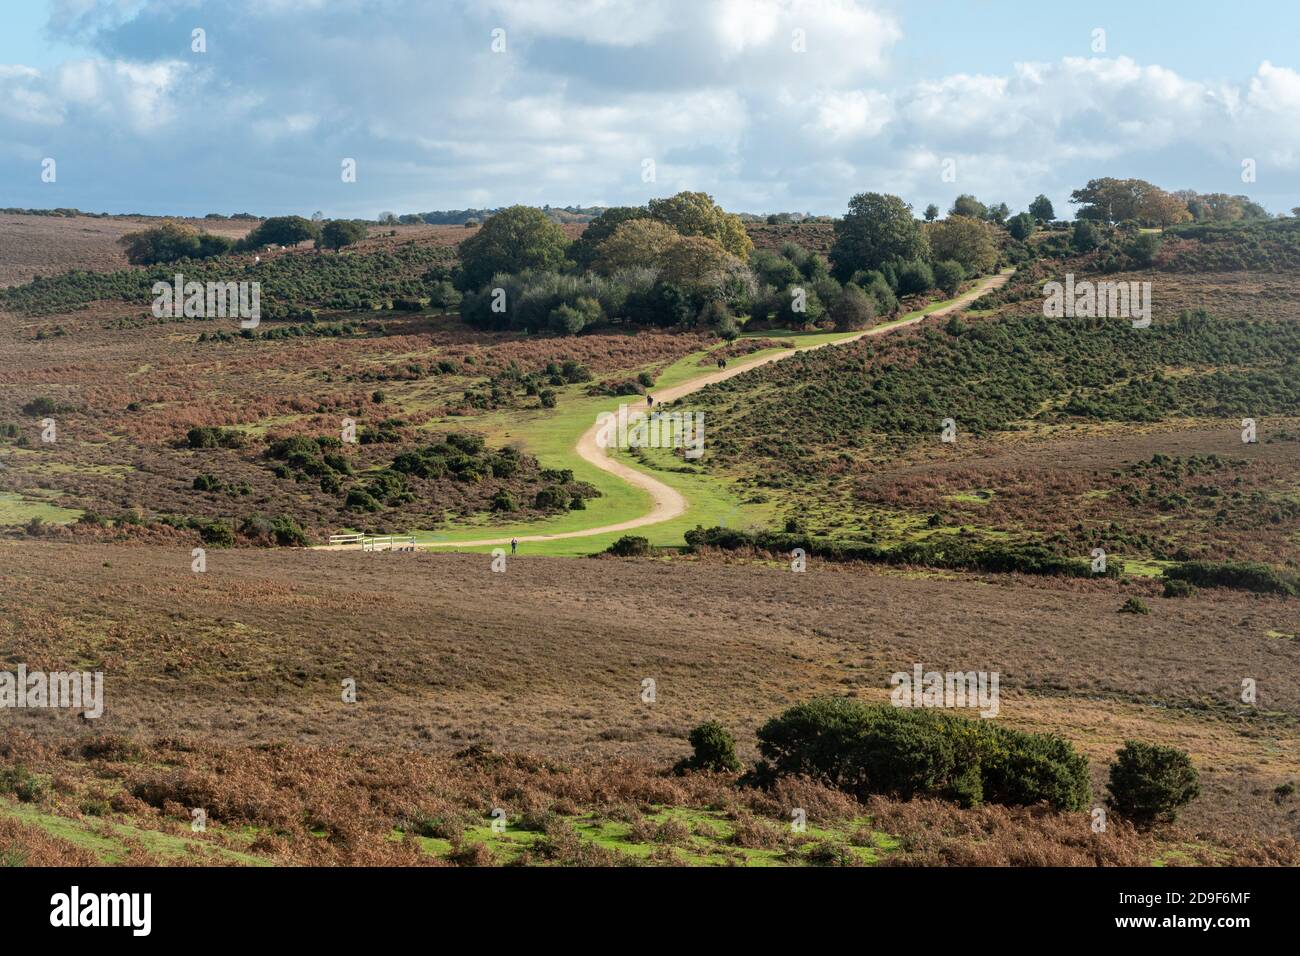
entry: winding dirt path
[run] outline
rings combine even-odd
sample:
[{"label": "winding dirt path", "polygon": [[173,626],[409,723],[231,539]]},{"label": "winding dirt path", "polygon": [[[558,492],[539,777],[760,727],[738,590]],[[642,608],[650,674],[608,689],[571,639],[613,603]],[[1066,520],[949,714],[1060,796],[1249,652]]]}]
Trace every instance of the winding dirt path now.
[{"label": "winding dirt path", "polygon": [[[585,461],[648,493],[653,501],[650,510],[639,517],[614,524],[562,533],[517,536],[516,540],[521,543],[584,537],[633,530],[676,518],[686,511],[688,504],[683,495],[651,475],[631,467],[608,455],[597,443],[599,423],[594,423],[580,438],[575,450]],[[1012,273],[1008,271],[986,278],[975,287],[937,310],[904,320],[884,324],[840,340],[809,346],[797,347],[702,376],[676,386],[655,390],[652,394],[660,405],[672,402],[714,384],[774,361],[782,360],[795,353],[848,343],[862,338],[879,336],[963,309],[978,298],[1006,283]],[[420,542],[420,548],[446,548],[508,545],[512,539],[508,536],[451,542]],[[359,549],[361,545],[324,546],[329,550]],[[629,406],[629,412],[647,410],[648,406],[644,402]]]}]

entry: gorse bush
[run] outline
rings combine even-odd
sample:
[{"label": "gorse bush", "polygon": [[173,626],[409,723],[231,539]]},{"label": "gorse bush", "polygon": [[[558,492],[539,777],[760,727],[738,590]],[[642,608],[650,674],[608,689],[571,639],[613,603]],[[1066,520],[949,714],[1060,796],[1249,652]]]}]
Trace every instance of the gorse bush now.
[{"label": "gorse bush", "polygon": [[1163,594],[1164,598],[1182,598],[1189,597],[1195,594],[1198,590],[1196,586],[1187,581],[1179,579],[1166,579],[1164,583]]},{"label": "gorse bush", "polygon": [[1253,271],[1293,272],[1300,269],[1300,218],[1242,221],[1226,223],[1190,223],[1166,229],[1164,246],[1173,248],[1158,266],[1163,270],[1180,272]]},{"label": "gorse bush", "polygon": [[906,799],[916,796],[936,796],[970,806],[986,802],[1013,805],[1029,805],[1044,801],[1060,811],[1084,809],[1091,795],[1087,760],[1060,737],[1025,733],[994,726],[988,721],[955,716],[933,710],[872,706],[847,698],[823,698],[795,706],[765,723],[757,732],[762,758],[748,779],[765,786],[784,776],[808,776],[863,799],[872,794],[886,794]]},{"label": "gorse bush", "polygon": [[[1048,319],[1039,315],[968,324],[951,331],[939,326],[828,349],[804,351],[698,393],[691,400],[722,423],[710,451],[710,464],[761,466],[769,478],[818,467],[828,452],[862,447],[864,437],[901,442],[931,439],[952,408],[960,408],[963,436],[1023,429],[1025,422],[1060,424],[1075,422],[1156,422],[1178,417],[1229,417],[1300,414],[1300,324],[1280,321],[1214,319],[1202,312],[1186,312],[1176,320],[1155,323],[1137,335],[1130,323],[1099,319]],[[800,409],[800,428],[788,428],[789,408]],[[1185,371],[1175,376],[1165,372],[1174,367]]]},{"label": "gorse bush", "polygon": [[1147,604],[1141,598],[1134,596],[1129,596],[1119,609],[1120,613],[1128,613],[1144,615],[1148,614],[1150,610]]},{"label": "gorse bush", "polygon": [[287,516],[279,516],[271,521],[271,534],[277,545],[285,547],[306,547],[310,542],[307,535],[295,519]]},{"label": "gorse bush", "polygon": [[626,535],[621,537],[609,546],[607,553],[621,557],[644,556],[650,554],[652,550],[648,539],[644,537]]},{"label": "gorse bush", "polygon": [[1019,572],[1024,574],[1119,578],[1123,571],[1122,561],[1110,560],[1104,572],[1093,572],[1089,560],[1056,555],[1041,545],[984,544],[949,536],[884,546],[855,541],[813,537],[807,534],[769,531],[748,532],[725,527],[697,528],[685,533],[686,545],[693,551],[708,547],[726,550],[751,549],[785,555],[799,547],[809,556],[838,563],[856,561],[879,564],[906,565],[997,573]]},{"label": "gorse bush", "polygon": [[1200,795],[1199,777],[1186,752],[1173,748],[1127,740],[1110,767],[1108,804],[1119,814],[1140,825],[1175,820],[1177,810]]},{"label": "gorse bush", "polygon": [[211,521],[197,520],[195,525],[204,544],[215,547],[233,547],[235,543],[235,531],[228,522],[219,520]]},{"label": "gorse bush", "polygon": [[59,409],[59,404],[47,396],[40,396],[24,404],[21,409],[24,414],[35,417],[47,416],[56,413]]},{"label": "gorse bush", "polygon": [[0,793],[11,794],[20,802],[30,803],[39,801],[44,794],[46,789],[44,783],[21,764],[10,767],[0,768]]},{"label": "gorse bush", "polygon": [[147,311],[154,298],[152,287],[155,282],[173,283],[176,271],[182,271],[186,281],[258,281],[261,285],[262,321],[297,315],[308,307],[348,310],[369,310],[373,304],[400,298],[442,297],[442,284],[451,278],[452,249],[409,242],[383,251],[337,255],[324,252],[278,256],[254,264],[250,257],[236,258],[225,256],[188,261],[182,270],[170,263],[113,272],[72,271],[55,276],[40,277],[27,284],[0,290],[0,308],[32,315],[68,312],[102,300],[130,302]]},{"label": "gorse bush", "polygon": [[1260,563],[1221,561],[1188,561],[1166,568],[1163,573],[1170,583],[1176,582],[1203,587],[1223,587],[1260,593],[1272,593],[1295,597],[1300,595],[1300,577]]},{"label": "gorse bush", "polygon": [[693,750],[692,755],[680,761],[674,768],[675,772],[680,773],[690,770],[725,772],[738,772],[741,768],[741,764],[735,753],[735,741],[731,734],[717,721],[707,721],[692,729],[688,738]]}]

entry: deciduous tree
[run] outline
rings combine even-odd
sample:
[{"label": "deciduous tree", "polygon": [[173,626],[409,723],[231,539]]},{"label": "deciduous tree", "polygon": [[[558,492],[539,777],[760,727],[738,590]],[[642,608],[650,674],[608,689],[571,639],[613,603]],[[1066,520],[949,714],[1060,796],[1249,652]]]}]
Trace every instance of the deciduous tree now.
[{"label": "deciduous tree", "polygon": [[936,260],[952,260],[959,263],[967,275],[977,275],[991,272],[997,264],[998,251],[992,227],[987,223],[972,217],[960,215],[951,215],[946,219],[926,226],[932,256]]},{"label": "deciduous tree", "polygon": [[555,223],[539,208],[516,205],[502,210],[488,219],[476,233],[460,244],[459,250],[462,267],[460,279],[462,287],[475,289],[484,285],[498,272],[518,273],[527,270],[550,270],[558,268],[564,260],[568,240],[560,226]]},{"label": "deciduous tree", "polygon": [[895,195],[868,192],[856,195],[850,200],[848,213],[834,224],[835,240],[830,255],[835,274],[843,280],[860,270],[872,270],[890,262],[928,258],[929,249],[926,237],[912,213],[911,206]]}]

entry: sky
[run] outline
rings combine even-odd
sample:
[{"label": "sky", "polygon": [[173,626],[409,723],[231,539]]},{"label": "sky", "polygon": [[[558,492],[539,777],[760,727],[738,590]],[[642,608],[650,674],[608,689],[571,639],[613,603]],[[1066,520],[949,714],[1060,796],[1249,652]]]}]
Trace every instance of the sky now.
[{"label": "sky", "polygon": [[[200,215],[208,212],[356,216],[509,205],[622,205],[687,189],[706,191],[731,211],[841,214],[855,192],[896,192],[920,210],[932,202],[946,209],[960,192],[1021,210],[1041,192],[1066,216],[1070,192],[1096,176],[1139,177],[1169,188],[1248,195],[1276,213],[1300,206],[1300,9],[1294,0],[1046,3],[1033,0],[63,0],[5,0],[0,18],[0,207],[73,207],[95,212]],[[355,181],[345,181],[344,160],[355,161]]]}]

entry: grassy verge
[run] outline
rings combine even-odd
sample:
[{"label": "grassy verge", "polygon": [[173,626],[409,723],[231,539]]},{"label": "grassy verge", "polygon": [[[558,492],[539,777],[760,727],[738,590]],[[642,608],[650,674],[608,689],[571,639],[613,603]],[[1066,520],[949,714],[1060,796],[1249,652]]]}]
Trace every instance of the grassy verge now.
[{"label": "grassy verge", "polygon": [[106,866],[124,862],[130,856],[130,845],[134,844],[167,862],[182,864],[210,863],[224,865],[269,866],[271,862],[254,855],[229,849],[201,840],[185,838],[177,835],[95,818],[74,819],[45,812],[30,805],[0,799],[0,813],[26,824],[37,826],[52,836],[63,840],[91,853]]}]

